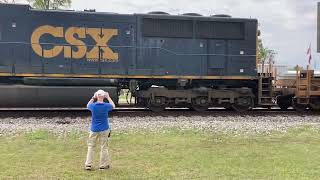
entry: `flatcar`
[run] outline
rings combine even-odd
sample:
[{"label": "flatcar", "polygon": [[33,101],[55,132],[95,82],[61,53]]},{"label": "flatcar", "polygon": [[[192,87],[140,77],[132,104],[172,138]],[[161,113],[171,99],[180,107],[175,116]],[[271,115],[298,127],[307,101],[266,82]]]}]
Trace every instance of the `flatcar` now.
[{"label": "flatcar", "polygon": [[26,5],[0,4],[0,107],[82,107],[95,90],[102,89],[108,91],[116,102],[119,98],[120,89],[128,89],[135,98],[135,105],[149,108],[154,111],[160,111],[167,107],[187,107],[200,111],[204,111],[211,107],[223,107],[240,111],[244,111],[257,106],[272,106],[271,85],[272,78],[266,73],[258,74],[257,69],[257,20],[249,18],[235,18],[224,15],[203,16],[193,13],[188,13],[180,15],[172,15],[161,12],[153,12],[145,14],[124,14],[84,11],[54,10],[38,10]]}]

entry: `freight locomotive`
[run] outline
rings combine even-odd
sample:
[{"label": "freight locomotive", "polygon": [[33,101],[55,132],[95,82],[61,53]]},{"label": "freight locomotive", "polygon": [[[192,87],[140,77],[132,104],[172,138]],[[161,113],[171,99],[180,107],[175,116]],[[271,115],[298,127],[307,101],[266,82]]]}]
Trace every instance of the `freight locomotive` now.
[{"label": "freight locomotive", "polygon": [[145,14],[122,14],[85,11],[47,10],[36,10],[27,5],[0,4],[0,107],[83,107],[96,89],[103,89],[109,92],[114,100],[118,101],[120,89],[129,89],[134,97],[136,106],[146,107],[154,111],[160,111],[167,107],[187,107],[200,111],[204,111],[211,107],[223,107],[241,112],[257,106],[267,107],[274,105],[272,101],[271,86],[272,77],[267,73],[258,74],[256,64],[257,46],[257,36],[258,32],[256,19],[235,18],[224,15],[202,16],[198,14],[190,13],[179,15],[172,15],[162,12],[153,12]]}]

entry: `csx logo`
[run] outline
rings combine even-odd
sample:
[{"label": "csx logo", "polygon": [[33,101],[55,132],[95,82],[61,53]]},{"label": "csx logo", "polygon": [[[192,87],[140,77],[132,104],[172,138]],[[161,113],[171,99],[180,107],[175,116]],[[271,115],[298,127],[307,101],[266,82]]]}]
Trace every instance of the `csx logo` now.
[{"label": "csx logo", "polygon": [[[58,56],[63,50],[64,58],[69,58],[80,59],[85,57],[90,60],[98,60],[98,59],[110,61],[118,61],[118,53],[113,52],[108,46],[108,41],[114,36],[118,35],[118,29],[89,28],[81,27],[72,27],[68,28],[64,33],[64,27],[55,27],[48,25],[38,27],[32,34],[31,39],[32,48],[36,54],[42,57],[47,58],[52,58]],[[44,49],[40,43],[40,39],[44,34],[48,34],[54,37],[59,38],[64,38],[69,45],[61,46],[63,45],[54,45],[52,49]],[[80,40],[85,38],[90,35],[97,45],[88,48],[84,42]],[[102,51],[99,59],[99,47]],[[75,46],[77,48],[71,48]],[[78,37],[77,39],[75,35]]]}]

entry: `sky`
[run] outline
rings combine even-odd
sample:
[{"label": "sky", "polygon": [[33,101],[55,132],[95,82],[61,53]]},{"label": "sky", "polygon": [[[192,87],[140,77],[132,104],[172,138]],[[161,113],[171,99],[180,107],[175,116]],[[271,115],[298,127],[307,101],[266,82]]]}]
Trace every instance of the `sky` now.
[{"label": "sky", "polygon": [[73,0],[71,8],[75,10],[94,9],[101,12],[106,12],[127,13],[131,14],[136,13],[146,13],[152,11],[164,11],[174,15],[191,12],[198,13],[207,16],[215,14],[228,14],[234,17],[247,18],[253,18],[258,19],[261,32],[261,37],[265,46],[276,51],[276,55],[275,60],[277,64],[293,66],[298,65],[306,66],[308,59],[306,52],[310,44],[312,49],[312,57],[311,65],[320,70],[320,54],[316,53],[317,23],[317,4],[318,0],[196,0],[136,0],[132,1],[126,0]]}]

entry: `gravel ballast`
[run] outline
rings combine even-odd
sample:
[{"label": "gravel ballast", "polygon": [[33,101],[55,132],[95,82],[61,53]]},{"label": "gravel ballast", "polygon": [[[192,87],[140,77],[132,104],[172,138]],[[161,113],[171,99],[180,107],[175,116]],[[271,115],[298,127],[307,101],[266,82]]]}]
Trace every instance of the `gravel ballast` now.
[{"label": "gravel ballast", "polygon": [[[236,133],[270,133],[274,131],[282,132],[286,132],[288,129],[293,128],[308,126],[316,128],[320,128],[320,115],[306,115],[292,114],[286,115],[282,114],[276,115],[278,114],[272,114],[249,115],[230,114],[226,115],[203,116],[199,115],[191,116],[180,115],[172,116],[156,116],[158,115],[140,117],[142,116],[122,116],[112,115],[109,119],[112,130],[117,132],[145,130],[158,131],[171,128],[186,130],[206,130],[215,132]],[[61,134],[71,132],[87,132],[89,129],[91,117],[89,116],[78,117],[45,117],[41,118],[37,117],[6,117],[2,117],[0,120],[0,135],[6,135],[15,134],[19,132],[28,132],[40,130],[47,130],[51,132]]]}]

